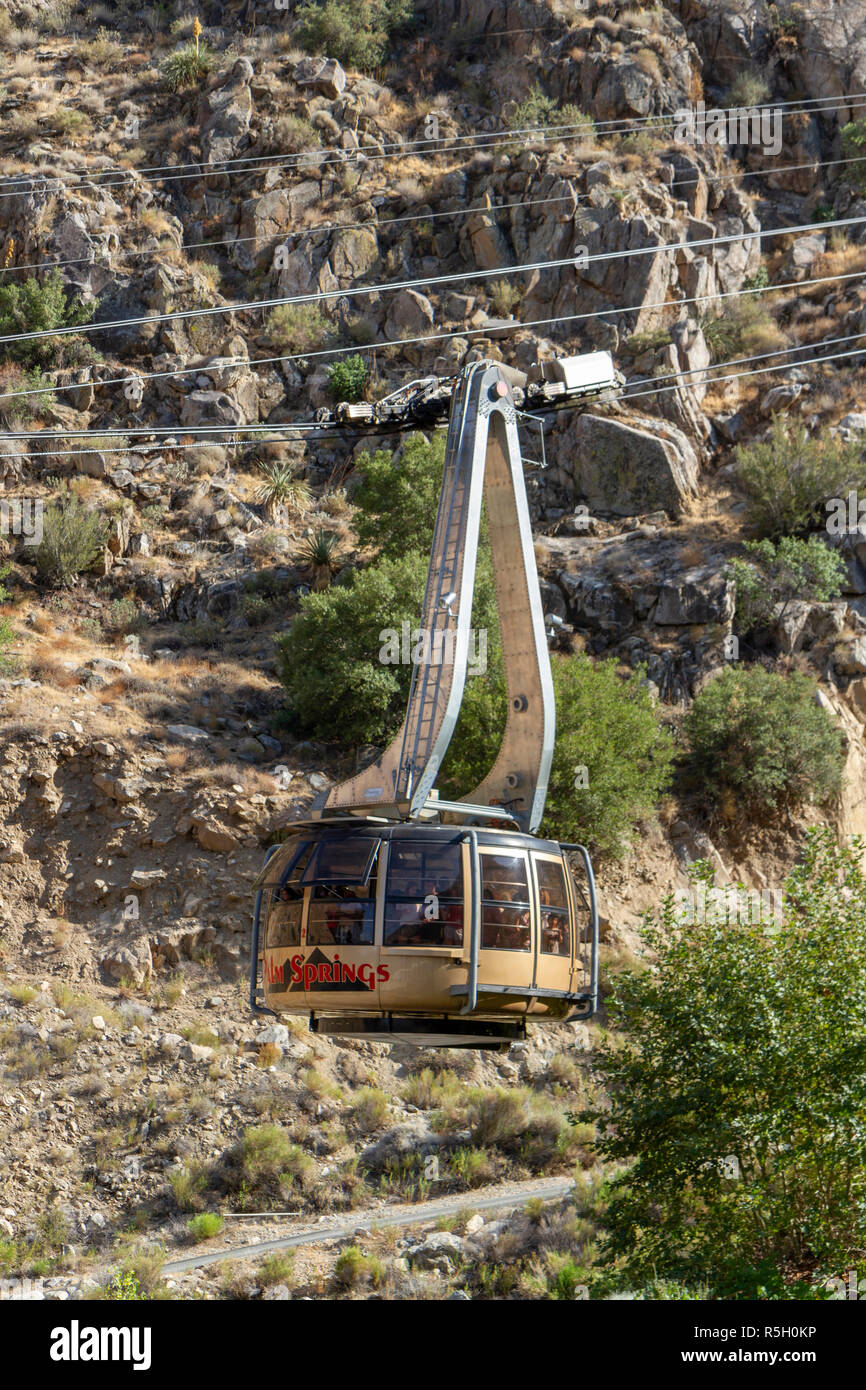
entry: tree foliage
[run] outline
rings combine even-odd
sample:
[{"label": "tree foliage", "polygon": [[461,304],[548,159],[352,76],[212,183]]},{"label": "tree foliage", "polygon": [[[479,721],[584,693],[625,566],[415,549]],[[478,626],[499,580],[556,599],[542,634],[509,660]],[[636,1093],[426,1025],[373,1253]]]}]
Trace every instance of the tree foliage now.
[{"label": "tree foliage", "polygon": [[797,672],[786,675],[757,666],[725,669],[700,693],[686,719],[685,730],[691,746],[690,767],[696,779],[729,819],[797,807],[810,799],[823,804],[840,789],[843,762],[842,739],[828,712],[816,702],[815,681]]},{"label": "tree foliage", "polygon": [[[606,1159],[629,1166],[611,1183],[607,1213],[607,1255],[615,1258],[618,1282],[635,1289],[660,1276],[709,1286],[714,1297],[826,1296],[812,1289],[821,1276],[841,1276],[866,1258],[866,890],[860,840],[839,846],[829,827],[811,832],[803,860],[785,884],[783,921],[778,923],[723,922],[682,918],[671,895],[644,927],[652,964],[618,976],[611,1005],[613,1021],[624,1031],[601,1042],[595,1061],[610,1104],[580,1116],[598,1126],[598,1149]],[[697,866],[705,883],[712,882],[707,866]]]},{"label": "tree foliage", "polygon": [[815,536],[805,540],[784,536],[778,543],[767,540],[745,543],[744,548],[750,559],[733,559],[727,570],[736,583],[736,619],[738,630],[744,634],[760,626],[767,626],[774,618],[776,608],[780,603],[783,610],[795,598],[810,601],[825,601],[838,597],[847,571],[841,554]]},{"label": "tree foliage", "polygon": [[[23,282],[0,284],[0,336],[9,336],[21,333],[39,332],[86,323],[93,317],[94,305],[85,305],[80,298],[67,293],[60,270],[54,268],[42,282],[32,276]],[[44,365],[54,362],[62,351],[63,336],[53,338],[30,339],[4,345],[8,355],[30,366]]]},{"label": "tree foliage", "polygon": [[395,558],[413,549],[427,554],[431,545],[444,463],[445,440],[441,432],[434,434],[429,441],[421,434],[411,435],[396,454],[386,450],[362,453],[356,461],[356,474],[360,480],[351,498],[359,510],[354,521],[360,545],[376,547],[382,556]]},{"label": "tree foliage", "polygon": [[298,23],[294,33],[302,46],[312,53],[324,53],[348,66],[360,69],[374,68],[383,62],[388,54],[390,37],[412,19],[414,7],[413,0],[317,0],[299,7],[296,13]]},{"label": "tree foliage", "polygon": [[735,453],[740,479],[750,499],[750,517],[766,536],[773,537],[801,535],[826,523],[826,507],[829,499],[846,497],[849,491],[866,489],[866,462],[861,456],[861,448],[854,442],[846,443],[832,437],[810,435],[805,424],[776,415],[767,438],[738,446]]}]

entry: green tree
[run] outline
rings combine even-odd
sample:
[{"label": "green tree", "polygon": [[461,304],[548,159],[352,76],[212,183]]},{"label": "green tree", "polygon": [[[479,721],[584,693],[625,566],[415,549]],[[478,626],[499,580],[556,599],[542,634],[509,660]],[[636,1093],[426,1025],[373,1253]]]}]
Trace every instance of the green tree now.
[{"label": "green tree", "polygon": [[428,552],[431,545],[444,464],[445,442],[444,434],[438,431],[428,441],[423,434],[411,434],[397,455],[385,450],[361,453],[356,462],[356,474],[360,480],[351,497],[358,509],[354,524],[361,545],[376,547],[382,556],[396,558],[412,550]]},{"label": "green tree", "polygon": [[[709,1286],[714,1297],[814,1297],[818,1275],[840,1275],[866,1258],[866,897],[861,840],[839,845],[831,828],[811,831],[802,862],[785,883],[783,922],[769,924],[710,920],[711,914],[682,914],[670,895],[644,928],[651,964],[618,976],[610,1006],[613,1021],[622,1031],[601,1042],[596,1054],[597,1073],[607,1092],[607,1101],[579,1118],[597,1123],[597,1148],[604,1158],[628,1167],[609,1186],[606,1247],[620,1285],[636,1289],[661,1276]],[[815,1271],[807,1286],[794,1284],[798,1271]],[[706,865],[699,874],[709,884]]]},{"label": "green tree", "polygon": [[826,710],[816,703],[815,681],[799,673],[783,674],[756,666],[725,669],[700,693],[686,719],[684,728],[691,747],[689,768],[699,784],[729,819],[797,807],[810,799],[823,804],[840,790],[843,764],[842,737]]},{"label": "green tree", "polygon": [[831,498],[845,498],[849,490],[863,490],[866,486],[866,463],[856,442],[844,443],[830,436],[811,436],[803,422],[786,420],[783,415],[775,415],[767,438],[738,446],[734,452],[740,479],[749,496],[751,518],[764,534],[771,537],[799,535],[826,523],[826,505]]},{"label": "green tree", "polygon": [[[365,743],[383,743],[396,732],[404,716],[413,666],[393,661],[384,632],[395,632],[399,639],[404,621],[413,632],[419,625],[427,573],[427,557],[415,551],[398,558],[386,558],[365,569],[354,571],[347,583],[305,596],[291,628],[277,640],[277,672],[287,692],[287,711],[292,725],[300,732],[330,740],[338,730],[341,743],[352,748]],[[483,688],[475,692],[476,684],[490,681],[495,699],[498,632],[492,576],[488,557],[480,556],[473,613],[473,627],[488,631],[488,673],[468,680],[465,701],[469,713],[486,702]],[[472,779],[486,748],[473,723],[461,731],[462,715],[452,745],[459,760],[457,775]],[[450,765],[443,768],[443,777],[451,778]]]},{"label": "green tree", "polygon": [[594,662],[584,656],[553,658],[552,668],[557,710],[557,732],[543,831],[555,837],[584,843],[598,854],[616,857],[623,852],[635,824],[650,813],[669,779],[674,753],[672,735],[659,721],[640,669],[624,679],[617,674],[616,660]]},{"label": "green tree", "polygon": [[[58,328],[69,327],[89,322],[93,315],[95,305],[85,305],[80,298],[67,294],[60,270],[55,267],[42,282],[32,276],[22,283],[0,284],[0,337],[32,332],[43,332]],[[32,339],[4,345],[8,356],[32,366],[55,362],[63,351],[64,337],[59,336],[45,339]]]},{"label": "green tree", "polygon": [[736,583],[736,619],[738,630],[744,634],[759,626],[767,626],[773,619],[777,605],[782,604],[781,613],[794,598],[810,601],[825,601],[838,597],[847,571],[842,555],[815,536],[805,540],[784,536],[778,543],[767,540],[745,543],[744,548],[750,559],[732,559],[727,570]]},{"label": "green tree", "polygon": [[387,58],[390,37],[413,17],[413,0],[317,0],[300,6],[296,12],[298,22],[295,33],[302,46],[312,53],[324,53],[349,66],[361,69],[375,68]]}]

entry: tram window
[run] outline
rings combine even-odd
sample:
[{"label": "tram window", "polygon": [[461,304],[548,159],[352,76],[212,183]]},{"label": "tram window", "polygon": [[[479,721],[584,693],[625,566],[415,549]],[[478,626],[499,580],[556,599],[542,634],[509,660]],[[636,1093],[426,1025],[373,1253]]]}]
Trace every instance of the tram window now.
[{"label": "tram window", "polygon": [[320,841],[307,867],[302,879],[305,885],[365,884],[369,880],[379,843],[376,839],[355,836]]},{"label": "tram window", "polygon": [[390,945],[462,946],[464,931],[462,857],[460,843],[435,846],[420,846],[392,840],[390,848],[385,916],[384,943]]},{"label": "tram window", "polygon": [[481,857],[481,908],[482,922],[481,945],[483,949],[529,950],[531,945],[530,908],[526,862],[523,856],[482,853]]},{"label": "tram window", "polygon": [[313,842],[305,842],[298,846],[297,852],[290,860],[279,880],[272,888],[270,913],[268,919],[268,946],[273,947],[296,946],[300,944],[300,932],[304,890],[300,883],[313,847]]},{"label": "tram window", "polygon": [[308,945],[370,945],[374,943],[376,879],[366,885],[317,885],[312,891],[309,909],[306,940]]},{"label": "tram window", "polygon": [[540,949],[542,953],[564,956],[570,956],[570,932],[567,890],[562,865],[558,862],[536,858],[535,865],[539,889],[540,911]]}]

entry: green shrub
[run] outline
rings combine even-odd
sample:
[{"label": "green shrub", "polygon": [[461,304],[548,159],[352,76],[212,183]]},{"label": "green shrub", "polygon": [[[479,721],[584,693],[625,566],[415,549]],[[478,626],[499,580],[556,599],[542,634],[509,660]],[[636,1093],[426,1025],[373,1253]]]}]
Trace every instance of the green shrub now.
[{"label": "green shrub", "polygon": [[434,433],[429,441],[421,434],[411,434],[397,454],[384,450],[359,455],[355,467],[357,482],[351,498],[358,510],[353,523],[361,546],[376,546],[382,556],[398,558],[413,550],[429,553],[442,479],[445,445],[444,434]]},{"label": "green shrub", "polygon": [[194,86],[201,82],[212,68],[216,57],[205,44],[189,42],[165,58],[161,66],[164,84],[171,91],[177,91],[186,87]]},{"label": "green shrub", "polygon": [[376,68],[387,56],[390,36],[413,17],[413,0],[318,0],[300,6],[296,12],[298,23],[294,33],[300,44],[310,52],[326,54],[351,67],[363,69]]},{"label": "green shrub", "polygon": [[625,1031],[599,1043],[596,1066],[609,1098],[588,1116],[598,1126],[600,1156],[629,1167],[613,1180],[607,1194],[605,1256],[618,1262],[620,1285],[630,1289],[661,1277],[709,1287],[716,1298],[809,1297],[814,1291],[795,1282],[805,1268],[839,1275],[866,1258],[866,1141],[861,1120],[866,1107],[866,890],[859,839],[839,846],[832,828],[811,831],[803,860],[786,882],[783,922],[776,928],[684,918],[670,896],[644,929],[654,963],[646,970],[618,975],[611,1007],[613,1022]]},{"label": "green shrub", "polygon": [[846,497],[849,490],[866,491],[866,463],[856,442],[844,443],[830,436],[810,436],[805,425],[777,414],[766,439],[738,446],[735,451],[740,481],[750,498],[750,519],[768,536],[798,535],[825,524],[828,499]]},{"label": "green shrub", "polygon": [[650,813],[668,781],[674,754],[672,735],[659,721],[641,670],[624,679],[618,675],[615,659],[595,663],[585,656],[551,658],[557,710],[557,733],[543,831],[559,839],[582,842],[598,854],[616,857],[624,851],[635,823]]},{"label": "green shrub", "polygon": [[328,335],[333,332],[333,325],[314,303],[292,305],[277,305],[267,316],[265,323],[265,334],[280,352],[288,354],[297,354],[325,347]]},{"label": "green shrub", "polygon": [[[84,305],[80,298],[67,293],[60,270],[54,267],[43,282],[32,276],[22,283],[0,284],[0,337],[22,333],[39,332],[86,323],[92,318],[95,305]],[[30,366],[55,363],[64,352],[64,338],[58,337],[30,340],[2,345],[7,355]]]},{"label": "green shrub", "polygon": [[[381,660],[389,641],[381,635],[388,630],[399,635],[404,621],[417,630],[422,607],[427,569],[426,557],[415,551],[398,558],[386,558],[367,569],[352,571],[346,583],[304,596],[290,630],[277,640],[277,672],[287,692],[286,714],[291,728],[330,741],[338,730],[341,743],[350,746],[382,742],[395,733],[404,715],[413,665]],[[495,724],[494,714],[504,720],[504,699],[497,684],[498,630],[489,562],[482,558],[478,571],[473,618],[474,627],[488,631],[488,674],[468,679],[461,715],[449,755],[442,775],[447,779],[451,768],[471,787],[490,755],[486,720]]]},{"label": "green shrub", "polygon": [[365,1256],[358,1246],[351,1246],[340,1252],[335,1263],[333,1278],[334,1285],[339,1289],[346,1290],[370,1284],[377,1288],[382,1280],[384,1272],[380,1261],[373,1256]]},{"label": "green shrub", "polygon": [[17,635],[5,616],[0,616],[0,675],[12,675],[17,669],[18,663],[16,657],[9,655],[9,648],[17,639]]},{"label": "green shrub", "polygon": [[[0,372],[0,418],[6,426],[13,428],[28,424],[37,416],[52,406],[56,399],[53,390],[53,382],[37,367],[27,371],[16,367]],[[33,390],[37,394],[29,394]]]},{"label": "green shrub", "polygon": [[725,94],[724,105],[729,108],[748,108],[760,105],[768,101],[771,95],[771,86],[766,76],[757,71],[746,69],[740,72],[732,85]]},{"label": "green shrub", "polygon": [[313,495],[308,483],[297,476],[295,465],[289,462],[275,461],[261,465],[265,480],[257,492],[256,500],[263,504],[267,516],[273,520],[276,516],[280,508],[301,512],[309,507],[313,499]]},{"label": "green shrub", "polygon": [[212,1212],[202,1212],[190,1218],[187,1225],[192,1240],[197,1241],[212,1239],[222,1231],[224,1226],[224,1219],[220,1214]]},{"label": "green shrub", "polygon": [[285,1251],[275,1251],[264,1259],[256,1270],[256,1280],[264,1288],[279,1284],[288,1284],[292,1277],[294,1269],[295,1253],[290,1250]]},{"label": "green shrub", "polygon": [[102,515],[87,508],[75,494],[69,493],[59,504],[47,508],[43,515],[43,538],[35,552],[35,562],[38,575],[44,582],[59,586],[71,584],[78,576],[91,567],[100,553],[107,534],[107,521]]},{"label": "green shrub", "polygon": [[844,178],[862,192],[866,191],[866,117],[858,121],[848,123],[841,128],[842,152],[843,157],[855,161],[847,166]]},{"label": "green shrub", "polygon": [[105,621],[105,627],[109,632],[125,634],[140,631],[146,626],[146,617],[142,612],[140,606],[131,599],[127,598],[122,598],[111,601]]},{"label": "green shrub", "polygon": [[746,634],[758,626],[767,626],[773,619],[776,606],[782,604],[782,613],[789,602],[795,598],[810,601],[828,601],[840,595],[847,568],[841,555],[815,536],[806,540],[784,537],[777,544],[769,540],[744,543],[750,559],[732,559],[727,570],[736,583],[736,621],[739,632]]},{"label": "green shrub", "polygon": [[366,360],[357,354],[340,360],[327,366],[328,390],[335,401],[357,402],[362,399],[368,379],[369,372]]},{"label": "green shrub", "polygon": [[299,612],[288,632],[277,641],[277,672],[286,689],[289,714],[300,732],[331,738],[338,729],[343,742],[353,745],[384,740],[399,724],[407,697],[411,667],[379,663],[380,632],[405,620],[416,626],[423,599],[426,568],[420,556],[412,554],[401,560],[386,560],[368,570],[354,573],[349,584],[302,597]]},{"label": "green shrub", "polygon": [[708,315],[701,320],[701,327],[714,364],[743,356],[757,355],[783,349],[786,345],[785,336],[778,327],[764,299],[759,296],[750,294],[726,301],[721,314],[717,316]]},{"label": "green shrub", "polygon": [[824,803],[840,789],[843,760],[841,736],[828,713],[815,701],[816,687],[813,680],[797,672],[786,675],[757,666],[726,669],[699,694],[684,724],[691,748],[690,769],[701,786],[728,818],[796,807],[809,800]]},{"label": "green shrub", "polygon": [[587,136],[594,135],[595,128],[592,119],[571,103],[561,106],[555,99],[548,96],[537,82],[526,98],[516,106],[508,122],[509,127],[515,130],[523,130],[554,126],[574,126],[585,127]]},{"label": "green shrub", "polygon": [[284,1130],[272,1123],[247,1128],[239,1144],[235,1145],[230,1153],[226,1183],[230,1190],[259,1201],[283,1200],[288,1192],[297,1185],[304,1187],[315,1174],[313,1160],[290,1140]]},{"label": "green shrub", "polygon": [[375,1087],[363,1087],[355,1096],[352,1108],[352,1116],[355,1123],[362,1133],[371,1133],[383,1128],[388,1117],[389,1109],[388,1099],[384,1092]]}]

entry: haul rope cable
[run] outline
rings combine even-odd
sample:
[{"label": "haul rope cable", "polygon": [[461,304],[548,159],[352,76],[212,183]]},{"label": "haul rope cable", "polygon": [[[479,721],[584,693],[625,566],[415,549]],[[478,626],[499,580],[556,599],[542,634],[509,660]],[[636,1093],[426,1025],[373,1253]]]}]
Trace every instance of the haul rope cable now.
[{"label": "haul rope cable", "polygon": [[0,336],[0,345],[48,338],[103,332],[113,329],[190,319],[213,315],[252,312],[285,305],[314,303],[444,284],[449,284],[574,266],[577,259],[584,265],[605,261],[743,242],[788,235],[802,235],[865,223],[866,216],[862,216],[772,229],[745,230],[729,235],[594,254],[583,257],[573,256],[485,270],[465,271],[430,277],[414,278],[403,281],[351,287],[337,291],[319,291],[302,295],[276,297],[268,299],[93,323],[59,327]]}]

